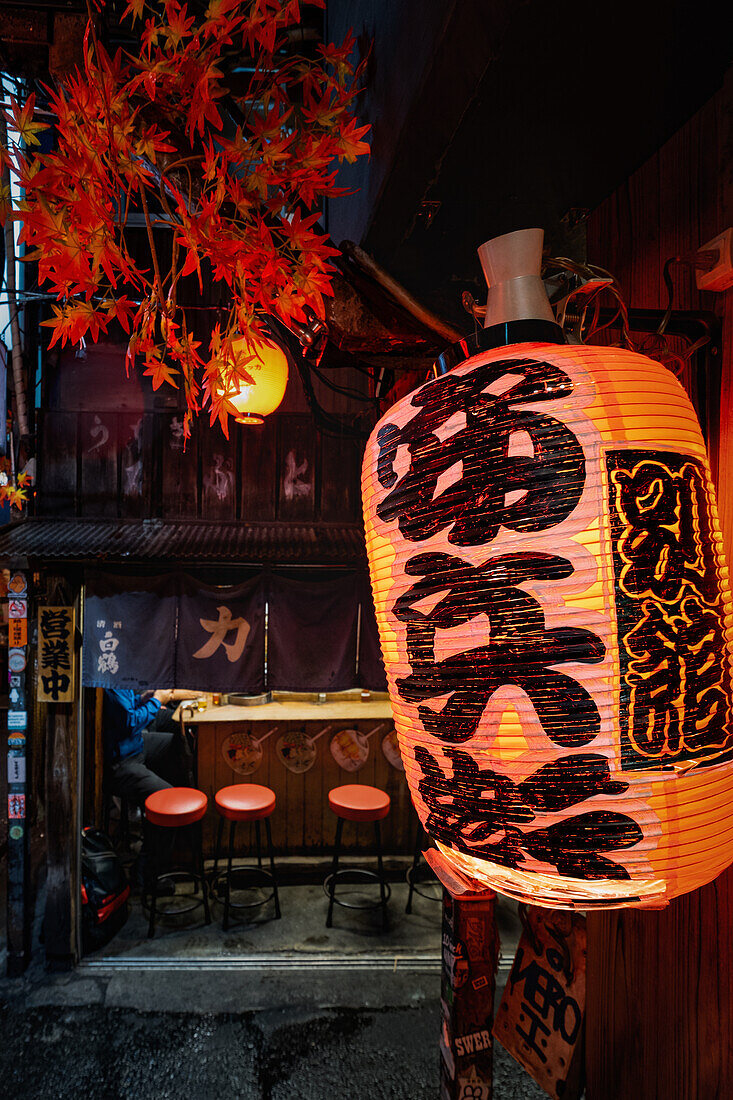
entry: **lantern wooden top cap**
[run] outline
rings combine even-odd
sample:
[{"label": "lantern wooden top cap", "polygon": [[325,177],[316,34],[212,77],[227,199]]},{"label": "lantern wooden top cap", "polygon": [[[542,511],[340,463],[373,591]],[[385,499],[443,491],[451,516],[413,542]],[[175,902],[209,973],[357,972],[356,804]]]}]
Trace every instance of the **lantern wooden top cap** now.
[{"label": "lantern wooden top cap", "polygon": [[515,320],[555,320],[541,277],[541,266],[544,231],[540,228],[520,230],[494,238],[481,245],[477,251],[489,289],[485,320],[485,328]]}]

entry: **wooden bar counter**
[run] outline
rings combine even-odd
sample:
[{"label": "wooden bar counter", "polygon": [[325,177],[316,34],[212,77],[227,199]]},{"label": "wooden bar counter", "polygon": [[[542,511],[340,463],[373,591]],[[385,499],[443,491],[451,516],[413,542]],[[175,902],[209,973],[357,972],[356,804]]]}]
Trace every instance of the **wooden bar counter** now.
[{"label": "wooden bar counter", "polygon": [[[255,782],[269,787],[276,793],[277,807],[271,819],[273,841],[277,855],[323,855],[332,849],[336,819],[328,807],[328,790],[341,784],[358,783],[373,785],[388,792],[392,800],[391,814],[383,823],[383,843],[385,853],[412,853],[416,823],[404,774],[387,759],[399,763],[389,699],[361,701],[358,694],[351,698],[318,702],[276,699],[258,706],[209,705],[205,711],[184,709],[185,725],[196,730],[198,787],[209,796],[210,808],[205,824],[205,848],[213,853],[216,818],[213,801],[217,790],[229,784]],[[353,851],[372,850],[373,828],[363,827],[344,835],[345,846]],[[338,738],[332,753],[332,738]]]}]

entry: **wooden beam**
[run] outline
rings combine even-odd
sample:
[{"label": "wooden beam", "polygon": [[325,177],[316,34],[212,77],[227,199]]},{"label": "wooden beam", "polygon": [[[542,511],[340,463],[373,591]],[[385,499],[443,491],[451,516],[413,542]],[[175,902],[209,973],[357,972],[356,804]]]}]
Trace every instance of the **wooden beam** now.
[{"label": "wooden beam", "polygon": [[[80,889],[78,852],[79,848],[79,814],[78,723],[80,700],[78,662],[76,700],[72,703],[49,703],[47,707],[45,792],[47,853],[46,902],[44,922],[44,940],[47,966],[55,970],[71,969],[79,959],[77,924]],[[61,590],[68,599],[69,587],[68,579],[57,578],[57,586],[49,577],[48,592]],[[74,602],[78,602],[78,584],[74,583],[72,591]]]},{"label": "wooden beam", "polygon": [[47,856],[46,903],[44,925],[44,939],[47,964],[52,969],[70,969],[78,960],[77,932],[76,928],[79,881],[77,862],[78,830],[78,788],[76,711],[78,704],[49,704],[47,711],[46,819],[47,837]]}]

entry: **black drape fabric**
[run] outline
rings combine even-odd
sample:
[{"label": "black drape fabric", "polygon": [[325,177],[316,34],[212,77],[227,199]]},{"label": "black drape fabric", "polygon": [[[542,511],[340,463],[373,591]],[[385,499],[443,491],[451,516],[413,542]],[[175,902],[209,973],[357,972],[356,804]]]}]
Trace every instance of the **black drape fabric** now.
[{"label": "black drape fabric", "polygon": [[[360,686],[381,690],[385,683],[370,591],[364,575],[354,571],[276,570],[271,573],[259,572],[237,586],[211,586],[182,573],[139,578],[97,574],[87,575],[82,672],[84,686],[129,688],[138,691],[173,686],[209,691],[257,693],[265,688],[302,691],[334,691]],[[265,604],[269,604],[269,629],[265,640]],[[357,632],[359,628],[359,673],[357,678]],[[269,673],[265,684],[265,648]]]},{"label": "black drape fabric", "polygon": [[188,577],[183,579],[179,602],[175,671],[175,686],[215,691],[250,693],[262,692],[264,685],[264,659],[265,645],[264,612],[265,604],[264,581],[261,575],[234,588],[220,588],[203,585]]},{"label": "black drape fabric", "polygon": [[268,688],[287,690],[332,691],[356,687],[356,645],[359,596],[359,583],[357,574],[303,578],[274,573],[269,577]]},{"label": "black drape fabric", "polygon": [[87,578],[84,614],[82,678],[84,686],[130,689],[139,691],[171,686],[174,681],[174,653],[178,596],[176,578],[171,576],[151,578],[128,578],[101,575]]}]

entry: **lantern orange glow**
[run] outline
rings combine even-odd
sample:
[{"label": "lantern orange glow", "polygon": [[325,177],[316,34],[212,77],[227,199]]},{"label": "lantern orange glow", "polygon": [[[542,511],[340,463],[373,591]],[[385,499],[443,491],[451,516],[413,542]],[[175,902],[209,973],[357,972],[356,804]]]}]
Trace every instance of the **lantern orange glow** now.
[{"label": "lantern orange glow", "polygon": [[252,375],[253,381],[250,385],[243,382],[237,382],[237,392],[228,397],[237,412],[236,419],[239,423],[252,425],[263,423],[264,417],[275,411],[283,401],[288,379],[288,364],[286,355],[276,343],[262,342],[251,344],[242,338],[233,342],[232,347],[235,356],[241,356],[245,359],[247,372]]},{"label": "lantern orange glow", "polygon": [[478,352],[401,400],[380,420],[367,446],[363,471],[364,512],[374,600],[398,737],[413,800],[426,830],[455,868],[508,895],[551,907],[658,906],[715,878],[733,859],[731,684],[733,613],[707,456],[693,407],[676,378],[658,363],[624,349],[525,341]]}]

